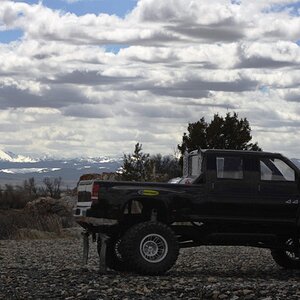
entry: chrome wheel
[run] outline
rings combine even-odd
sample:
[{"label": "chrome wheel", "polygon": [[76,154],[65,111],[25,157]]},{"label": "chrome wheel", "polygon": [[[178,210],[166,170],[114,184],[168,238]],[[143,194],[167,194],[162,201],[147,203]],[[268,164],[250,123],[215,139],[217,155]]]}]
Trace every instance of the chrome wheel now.
[{"label": "chrome wheel", "polygon": [[140,253],[143,258],[147,261],[151,263],[158,263],[162,261],[167,255],[168,251],[168,246],[167,242],[164,237],[158,234],[149,234],[143,238],[140,244]]}]

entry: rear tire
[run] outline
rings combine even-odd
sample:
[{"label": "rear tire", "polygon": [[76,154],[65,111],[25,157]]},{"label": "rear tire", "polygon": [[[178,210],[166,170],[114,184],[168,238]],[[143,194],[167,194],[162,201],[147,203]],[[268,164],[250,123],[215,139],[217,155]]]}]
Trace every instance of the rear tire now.
[{"label": "rear tire", "polygon": [[173,266],[177,259],[179,252],[179,247],[178,242],[174,233],[169,227],[162,223],[149,221],[147,222],[137,224],[130,228],[124,235],[122,239],[123,248],[122,248],[124,259],[127,263],[130,269],[144,275],[158,275],[163,274]]},{"label": "rear tire", "polygon": [[[106,258],[106,266],[110,269],[117,271],[125,271],[128,269],[126,264],[121,253],[122,242],[121,237],[117,238],[116,237],[112,237],[107,241]],[[98,254],[100,257],[101,246],[101,242],[99,239],[97,247]]]}]

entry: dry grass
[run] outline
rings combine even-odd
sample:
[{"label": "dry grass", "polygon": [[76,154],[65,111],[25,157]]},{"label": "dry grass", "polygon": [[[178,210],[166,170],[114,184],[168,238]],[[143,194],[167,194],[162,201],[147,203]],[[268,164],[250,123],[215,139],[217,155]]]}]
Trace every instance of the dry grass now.
[{"label": "dry grass", "polygon": [[19,240],[26,240],[31,239],[29,240],[36,239],[53,239],[58,237],[58,235],[56,233],[52,232],[41,231],[34,229],[20,228],[22,229],[19,229],[14,237],[14,239]]},{"label": "dry grass", "polygon": [[9,239],[32,238],[43,238],[42,236],[52,237],[62,235],[62,222],[61,218],[57,215],[53,214],[43,215],[34,214],[27,212],[23,210],[0,210],[0,239]]}]

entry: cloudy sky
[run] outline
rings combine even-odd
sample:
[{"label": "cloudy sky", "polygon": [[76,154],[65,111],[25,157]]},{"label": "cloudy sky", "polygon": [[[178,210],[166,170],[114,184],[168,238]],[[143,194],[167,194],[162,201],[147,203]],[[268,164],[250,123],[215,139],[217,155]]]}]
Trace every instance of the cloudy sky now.
[{"label": "cloudy sky", "polygon": [[251,125],[253,138],[264,150],[280,152],[293,157],[300,157],[300,1],[280,0],[162,0],[74,0],[14,1],[0,0],[0,149],[23,154],[46,154],[65,157],[111,155],[132,152],[135,142],[142,142],[144,152],[173,154],[189,122],[194,122],[204,116],[208,122],[215,113],[237,112],[240,117],[247,117]]}]

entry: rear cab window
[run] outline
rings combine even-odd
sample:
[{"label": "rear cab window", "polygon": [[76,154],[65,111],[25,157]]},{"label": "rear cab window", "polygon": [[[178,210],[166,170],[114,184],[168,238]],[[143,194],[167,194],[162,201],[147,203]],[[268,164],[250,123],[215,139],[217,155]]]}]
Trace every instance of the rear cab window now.
[{"label": "rear cab window", "polygon": [[240,179],[240,180],[244,178],[243,165],[243,160],[241,157],[231,156],[218,156],[216,157],[217,177],[219,179]]}]

